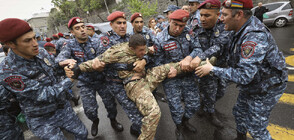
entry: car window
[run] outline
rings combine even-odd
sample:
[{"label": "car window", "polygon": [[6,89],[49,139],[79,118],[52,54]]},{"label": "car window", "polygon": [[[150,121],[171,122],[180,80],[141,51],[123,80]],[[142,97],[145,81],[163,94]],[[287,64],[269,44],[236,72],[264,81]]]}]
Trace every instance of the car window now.
[{"label": "car window", "polygon": [[275,4],[265,5],[265,6],[268,10],[268,12],[272,11],[278,8],[284,4],[282,3],[277,3]]},{"label": "car window", "polygon": [[292,5],[289,3],[283,7],[282,10],[291,9],[292,9]]}]

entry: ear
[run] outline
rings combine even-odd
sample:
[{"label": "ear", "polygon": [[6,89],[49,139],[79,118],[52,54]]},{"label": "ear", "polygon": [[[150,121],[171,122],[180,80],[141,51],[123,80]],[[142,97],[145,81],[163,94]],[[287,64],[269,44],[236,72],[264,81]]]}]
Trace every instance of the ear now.
[{"label": "ear", "polygon": [[111,28],[113,24],[111,21],[110,24]]},{"label": "ear", "polygon": [[75,34],[73,30],[75,29],[72,29],[70,30],[71,34],[75,36]]},{"label": "ear", "polygon": [[171,19],[168,19],[169,24],[171,21]]},{"label": "ear", "polygon": [[12,43],[14,42],[8,41],[10,42],[6,42],[5,45],[10,47],[11,49],[15,49],[16,48],[16,44]]}]

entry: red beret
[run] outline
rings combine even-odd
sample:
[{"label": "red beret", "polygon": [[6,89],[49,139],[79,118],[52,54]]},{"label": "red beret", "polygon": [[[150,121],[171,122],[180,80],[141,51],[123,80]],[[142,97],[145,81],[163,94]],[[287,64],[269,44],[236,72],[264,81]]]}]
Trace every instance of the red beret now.
[{"label": "red beret", "polygon": [[253,8],[253,5],[252,0],[228,0],[224,1],[222,5],[226,8],[231,9],[246,9],[248,10]]},{"label": "red beret", "polygon": [[189,12],[188,12],[185,10],[180,9],[175,11],[170,15],[169,16],[170,19],[178,20],[183,22],[187,22],[187,21],[189,18]]},{"label": "red beret", "polygon": [[199,5],[198,9],[202,9],[200,8],[207,9],[220,9],[221,5],[221,2],[218,0],[205,0],[204,2]]},{"label": "red beret", "polygon": [[82,19],[78,17],[74,17],[70,19],[68,23],[68,28],[70,28],[76,24],[79,23],[84,23]]},{"label": "red beret", "polygon": [[124,12],[118,11],[114,11],[116,12],[111,13],[107,18],[108,21],[112,21],[118,18],[125,18],[126,19]]},{"label": "red beret", "polygon": [[62,33],[58,33],[59,38],[60,37],[63,37],[63,34]]},{"label": "red beret", "polygon": [[87,25],[86,27],[89,27],[93,29],[94,31],[95,29],[95,27],[91,25]]},{"label": "red beret", "polygon": [[55,48],[55,45],[49,42],[48,42],[44,44],[44,47],[51,47]]},{"label": "red beret", "polygon": [[3,43],[14,40],[15,39],[28,32],[32,30],[32,29],[29,24],[25,21],[20,19],[14,18],[9,18],[2,20],[0,23],[0,41]]},{"label": "red beret", "polygon": [[133,20],[134,20],[138,17],[142,17],[142,14],[135,12],[137,13],[134,13],[131,17],[130,21],[133,22]]},{"label": "red beret", "polygon": [[46,41],[49,42],[51,41],[51,38],[46,38]]},{"label": "red beret", "polygon": [[54,34],[51,36],[57,38],[59,37],[55,34]]}]

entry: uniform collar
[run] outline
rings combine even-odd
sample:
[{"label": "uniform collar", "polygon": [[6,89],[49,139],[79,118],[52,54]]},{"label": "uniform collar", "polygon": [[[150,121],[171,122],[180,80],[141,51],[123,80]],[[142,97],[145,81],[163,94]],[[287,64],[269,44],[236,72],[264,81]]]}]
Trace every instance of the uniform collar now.
[{"label": "uniform collar", "polygon": [[43,59],[43,58],[40,54],[42,50],[41,49],[40,47],[39,49],[39,53],[32,59],[28,59],[24,58],[23,57],[18,55],[13,52],[13,50],[11,50],[8,54],[9,57],[12,58],[13,61],[15,58],[15,60],[28,61],[32,62],[36,60],[34,58]]},{"label": "uniform collar", "polygon": [[244,24],[239,30],[239,31],[234,34],[234,36],[236,36],[242,33],[246,27],[250,24],[253,18],[253,16],[251,16]]}]

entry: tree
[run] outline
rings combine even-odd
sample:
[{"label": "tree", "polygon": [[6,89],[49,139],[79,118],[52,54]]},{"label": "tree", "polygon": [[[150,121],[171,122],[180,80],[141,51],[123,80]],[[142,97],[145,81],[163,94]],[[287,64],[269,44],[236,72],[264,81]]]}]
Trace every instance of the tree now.
[{"label": "tree", "polygon": [[157,0],[153,3],[147,2],[145,2],[141,0],[128,0],[127,5],[128,3],[128,8],[131,12],[132,13],[138,12],[142,14],[144,18],[145,17],[149,17],[155,14],[157,14],[156,10],[157,8],[158,3]]}]

